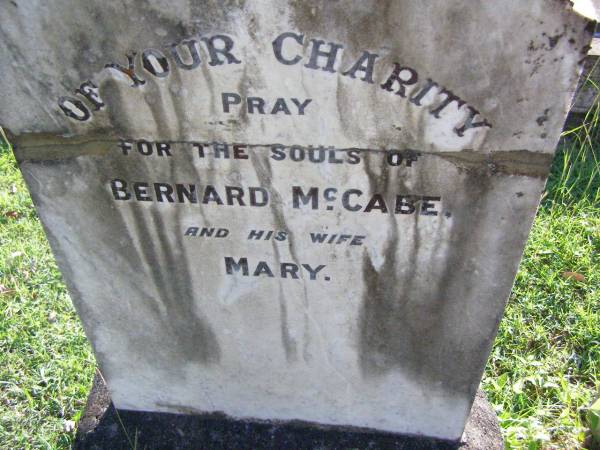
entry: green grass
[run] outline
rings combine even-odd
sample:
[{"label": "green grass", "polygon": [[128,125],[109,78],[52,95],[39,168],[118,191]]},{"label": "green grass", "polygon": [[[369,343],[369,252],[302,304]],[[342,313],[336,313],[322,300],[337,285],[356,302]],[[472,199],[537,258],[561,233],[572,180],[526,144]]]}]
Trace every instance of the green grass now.
[{"label": "green grass", "polygon": [[[597,115],[588,118],[589,125],[568,134],[555,159],[547,190],[534,225],[500,331],[485,373],[483,385],[500,418],[508,448],[542,449],[579,447],[584,438],[584,411],[598,395],[600,367],[600,299],[597,288],[600,284],[600,141]],[[94,370],[94,359],[69,299],[26,189],[7,145],[0,148],[0,350],[0,448],[68,448],[74,436],[69,421],[76,421],[84,405]],[[584,276],[585,280],[564,277],[563,272],[575,272]]]},{"label": "green grass", "polygon": [[[584,440],[586,428],[585,411],[599,395],[600,361],[600,203],[600,128],[598,124],[597,110],[584,120],[585,125],[565,134],[565,138],[557,153],[544,197],[531,232],[503,321],[484,377],[483,386],[499,417],[508,448],[543,449],[579,448]],[[564,272],[574,272],[585,278],[566,277]]]},{"label": "green grass", "polygon": [[11,153],[5,146],[0,150],[0,386],[0,449],[40,448],[68,448],[74,432],[65,432],[71,421],[76,420],[85,403],[94,370],[94,359],[68,296],[29,196]]}]

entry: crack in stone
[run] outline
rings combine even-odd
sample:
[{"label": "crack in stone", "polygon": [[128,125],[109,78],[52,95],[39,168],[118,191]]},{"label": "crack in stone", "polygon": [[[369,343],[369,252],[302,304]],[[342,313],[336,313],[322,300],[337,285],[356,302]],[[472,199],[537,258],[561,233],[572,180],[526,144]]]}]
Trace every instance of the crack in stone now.
[{"label": "crack in stone", "polygon": [[[514,175],[540,178],[547,176],[553,155],[548,153],[535,152],[523,149],[507,150],[500,150],[488,153],[467,149],[456,151],[445,151],[431,152],[408,149],[401,150],[395,149],[367,148],[354,147],[340,148],[332,146],[305,146],[293,144],[268,143],[266,144],[243,144],[247,148],[255,150],[268,150],[275,146],[287,148],[291,147],[307,150],[335,150],[340,152],[357,151],[363,153],[387,153],[391,150],[416,154],[420,157],[439,157],[461,169],[467,171],[487,172],[491,175]],[[111,151],[111,147],[123,140],[136,140],[129,139],[98,137],[72,137],[68,138],[43,134],[35,134],[11,139],[16,157],[19,162],[45,162],[69,159],[84,156],[105,156]],[[213,145],[216,141],[211,142],[199,140],[159,140],[169,144],[185,144],[200,143],[206,145]]]}]

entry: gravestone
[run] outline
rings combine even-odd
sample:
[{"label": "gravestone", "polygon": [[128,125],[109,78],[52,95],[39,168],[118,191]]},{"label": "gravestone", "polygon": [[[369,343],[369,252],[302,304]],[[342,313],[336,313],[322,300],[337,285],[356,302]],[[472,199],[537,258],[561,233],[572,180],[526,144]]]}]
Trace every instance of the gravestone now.
[{"label": "gravestone", "polygon": [[0,55],[2,59],[0,122],[6,129],[59,266],[117,409],[191,414],[218,413],[237,419],[296,421],[456,440],[461,437],[519,262],[591,36],[593,23],[572,11],[570,2],[557,0],[311,1],[218,1],[14,0],[0,5]]}]

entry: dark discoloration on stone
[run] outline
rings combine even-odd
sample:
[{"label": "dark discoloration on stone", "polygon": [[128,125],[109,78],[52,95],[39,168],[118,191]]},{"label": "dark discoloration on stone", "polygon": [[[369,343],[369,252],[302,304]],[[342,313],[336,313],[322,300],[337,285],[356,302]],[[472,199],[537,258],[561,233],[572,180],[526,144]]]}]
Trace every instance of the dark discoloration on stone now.
[{"label": "dark discoloration on stone", "polygon": [[[549,48],[552,49],[556,46],[558,42],[565,34],[566,33],[560,33],[562,34],[557,34],[553,36],[547,36],[549,43]],[[565,28],[566,30],[566,25]]]},{"label": "dark discoloration on stone", "polygon": [[[172,352],[190,361],[205,362],[215,362],[219,360],[220,350],[215,334],[211,329],[208,318],[203,318],[193,301],[198,298],[191,283],[193,278],[188,269],[194,265],[187,261],[191,258],[188,247],[183,243],[183,236],[179,233],[173,234],[174,243],[168,242],[157,234],[157,230],[168,229],[170,225],[163,223],[164,215],[155,209],[151,211],[150,217],[138,208],[131,208],[136,226],[135,236],[142,245],[140,259],[151,262],[148,274],[159,294],[157,300],[167,309],[157,319],[162,322],[161,329],[166,329],[171,338]],[[124,167],[120,165],[113,168],[113,173],[120,174],[126,179],[142,179],[149,172],[149,168],[143,168],[138,171],[136,166],[131,164]],[[195,171],[191,155],[180,155],[189,159],[187,164],[178,164],[177,177],[188,179],[196,179],[201,176]],[[170,179],[175,179],[174,162],[170,161]],[[182,211],[176,210],[175,223],[180,223],[178,216]],[[143,344],[147,351],[153,351],[147,344]],[[179,270],[168,270],[169,266]],[[152,163],[145,161],[145,166]],[[181,260],[187,262],[181,265]]]},{"label": "dark discoloration on stone", "polygon": [[182,414],[151,413],[116,410],[110,401],[110,396],[99,372],[96,376],[84,413],[78,424],[76,441],[73,446],[73,450],[128,449],[132,447],[134,438],[138,447],[149,449],[167,448],[172,449],[276,449],[287,448],[332,450],[355,448],[410,450],[501,450],[503,446],[502,438],[495,413],[480,390],[477,396],[461,440],[456,442],[414,436],[383,433],[357,428],[327,427],[316,424],[294,421],[290,422],[243,420],[235,420],[223,414],[203,414],[199,411],[185,407],[180,408]]},{"label": "dark discoloration on stone", "polygon": [[[216,363],[220,357],[220,350],[216,336],[202,311],[192,285],[193,278],[188,270],[192,263],[181,264],[181,260],[189,260],[188,249],[182,242],[183,236],[177,233],[173,237],[177,242],[170,242],[158,230],[170,228],[163,215],[155,209],[151,210],[125,207],[132,220],[126,220],[121,209],[115,209],[114,200],[103,190],[91,185],[86,187],[87,202],[80,202],[83,217],[105,216],[111,217],[111,221],[97,221],[93,230],[81,229],[78,237],[88,249],[97,248],[97,242],[103,242],[103,255],[95,255],[105,260],[109,253],[123,269],[122,275],[127,277],[131,289],[137,291],[136,297],[148,299],[135,307],[144,309],[151,315],[153,324],[121,324],[122,328],[113,332],[122,334],[123,345],[140,358],[162,364],[164,369],[171,369],[170,364],[180,360],[202,363]],[[110,147],[106,141],[84,142],[83,157],[75,157],[72,153],[64,160],[65,150],[80,148],[76,138],[73,144],[56,146],[55,154],[61,159],[43,161],[26,159],[27,151],[36,147],[21,147],[18,141],[15,152],[18,156],[23,174],[30,186],[37,186],[31,191],[34,202],[38,207],[45,202],[45,198],[53,198],[58,202],[60,197],[68,194],[70,190],[70,173],[85,172],[89,164],[101,161],[106,168],[103,172],[127,179],[144,179],[151,171],[152,161],[143,160],[138,164],[120,164],[118,155],[107,153]],[[62,256],[55,241],[53,247],[66,279],[72,281],[71,292],[74,303],[82,307],[87,303],[78,293],[73,270]],[[43,185],[30,175],[34,165],[53,165],[64,175],[55,177],[51,185]],[[178,175],[190,179],[199,178],[191,159],[193,155],[187,155],[190,160],[178,168]],[[116,317],[130,317],[131,313],[117,301],[110,305]],[[152,331],[155,327],[163,330],[160,336]],[[173,177],[174,167],[165,169]],[[130,333],[130,326],[136,326],[137,332]],[[109,370],[99,358],[104,369],[110,374]],[[107,185],[108,179],[102,179],[102,185]],[[96,160],[99,151],[103,157]],[[179,221],[176,210],[175,224]],[[82,314],[84,319],[90,315]],[[115,300],[120,297],[116,292]]]},{"label": "dark discoloration on stone", "polygon": [[[284,203],[279,192],[274,189],[273,182],[273,172],[270,160],[266,160],[260,157],[262,155],[252,155],[252,161],[260,186],[269,190],[272,200],[272,207],[269,209],[272,216],[274,226],[280,230],[289,230],[282,208]],[[287,361],[291,362],[297,360],[297,344],[289,332],[287,302],[281,278],[278,282],[278,299],[280,311],[281,343],[286,355]],[[290,235],[287,240],[289,252],[296,264],[300,264],[299,258],[297,257],[294,244],[294,236]],[[276,242],[272,240],[272,246],[277,264],[281,263],[280,251]]]},{"label": "dark discoloration on stone", "polygon": [[[430,279],[416,279],[414,269],[420,262],[421,251],[417,232],[413,238],[413,245],[408,254],[399,252],[407,246],[398,244],[397,238],[390,238],[381,266],[377,268],[367,253],[363,256],[364,299],[360,319],[360,363],[365,377],[379,376],[393,370],[402,371],[410,377],[441,385],[452,391],[471,395],[475,395],[476,383],[485,363],[478,355],[486,354],[491,344],[491,337],[486,340],[471,340],[449,324],[461,322],[465,305],[457,299],[472,298],[472,290],[477,284],[471,261],[479,260],[478,248],[469,244],[485,238],[483,222],[492,200],[491,174],[475,172],[464,178],[458,191],[464,193],[446,201],[445,207],[452,211],[469,211],[471,214],[454,214],[448,239],[451,244],[444,254],[443,260],[428,265]],[[398,181],[382,176],[379,183],[395,183]],[[491,297],[481,302],[499,301]],[[496,325],[501,317],[498,313]]]},{"label": "dark discoloration on stone", "polygon": [[550,109],[548,108],[544,110],[543,114],[539,116],[536,120],[536,122],[540,127],[544,125],[544,123],[548,121],[549,117],[548,116]]}]

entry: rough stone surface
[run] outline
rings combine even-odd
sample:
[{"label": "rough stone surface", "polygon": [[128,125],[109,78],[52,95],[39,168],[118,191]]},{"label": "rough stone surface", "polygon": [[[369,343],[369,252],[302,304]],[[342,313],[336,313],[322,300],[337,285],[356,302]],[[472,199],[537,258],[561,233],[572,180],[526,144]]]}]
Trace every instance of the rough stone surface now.
[{"label": "rough stone surface", "polygon": [[509,292],[594,27],[562,0],[429,0],[300,0],[144,0],[13,0],[0,3],[0,122],[10,133],[17,158],[62,273],[109,386],[114,404],[120,409],[177,413],[222,413],[238,419],[300,421],[453,439],[461,437]]},{"label": "rough stone surface", "polygon": [[155,449],[163,448],[178,449],[271,449],[292,448],[332,450],[353,448],[368,449],[443,450],[503,450],[503,442],[497,418],[482,391],[478,391],[462,438],[457,443],[423,437],[378,433],[368,430],[331,428],[301,423],[276,423],[245,421],[237,421],[221,415],[208,415],[200,416],[116,410],[110,401],[110,395],[99,373],[95,379],[85,410],[78,424],[74,450],[130,449],[134,438],[138,448]]}]

